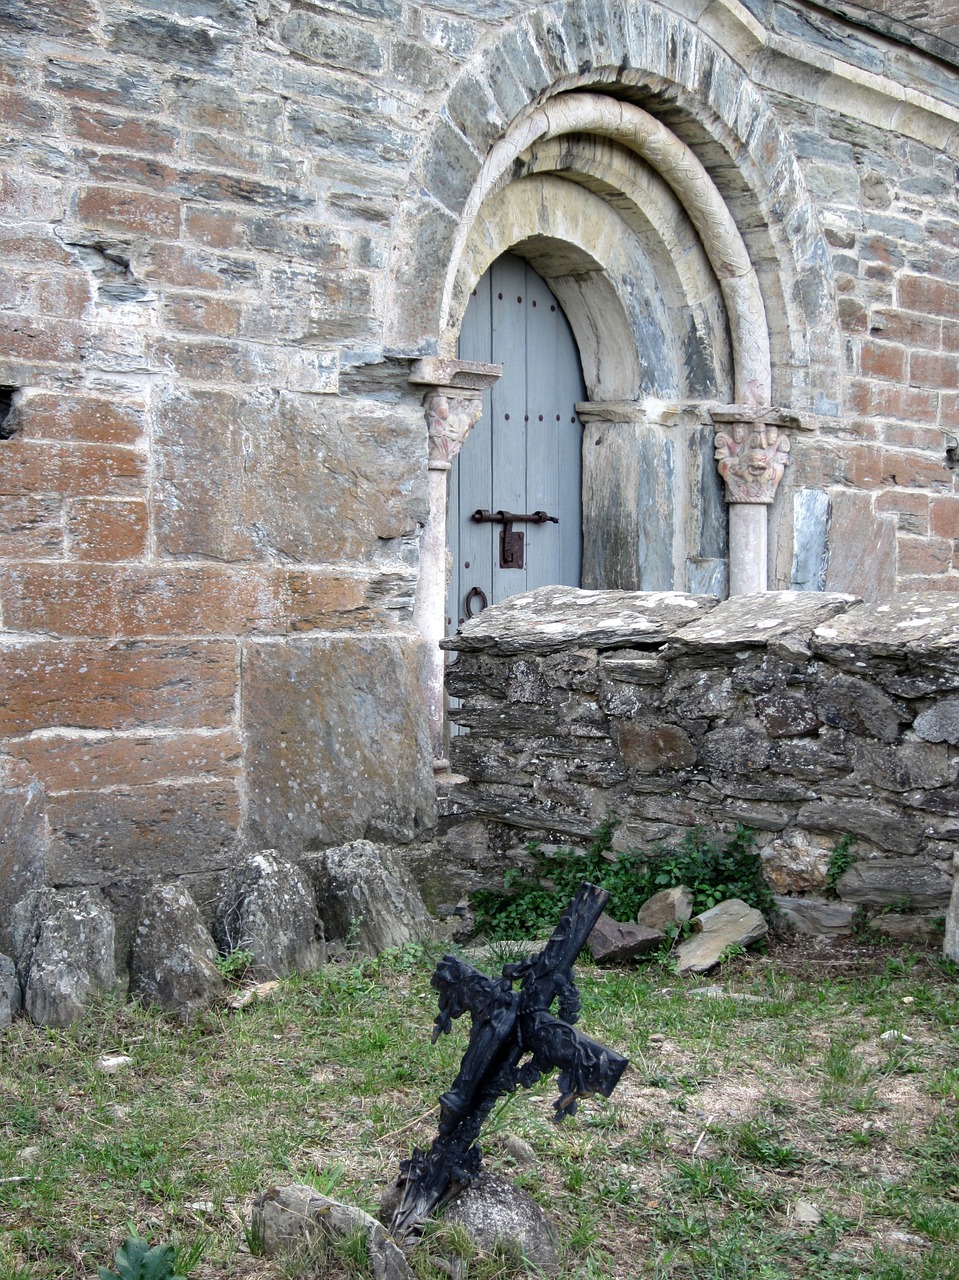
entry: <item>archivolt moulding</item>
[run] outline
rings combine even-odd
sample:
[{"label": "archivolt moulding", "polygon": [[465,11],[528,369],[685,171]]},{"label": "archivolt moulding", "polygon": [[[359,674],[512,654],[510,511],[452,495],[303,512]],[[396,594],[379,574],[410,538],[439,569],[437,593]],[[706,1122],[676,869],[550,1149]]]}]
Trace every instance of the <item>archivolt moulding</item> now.
[{"label": "archivolt moulding", "polygon": [[723,294],[731,331],[735,376],[734,398],[741,404],[768,404],[771,394],[771,361],[769,335],[757,277],[734,219],[701,162],[685,144],[663,124],[637,106],[595,93],[573,93],[553,98],[517,124],[492,147],[467,199],[454,243],[443,294],[441,328],[448,329],[460,265],[483,204],[510,178],[513,167],[536,142],[578,134],[597,134],[613,140],[644,159],[673,190],[695,228]]}]

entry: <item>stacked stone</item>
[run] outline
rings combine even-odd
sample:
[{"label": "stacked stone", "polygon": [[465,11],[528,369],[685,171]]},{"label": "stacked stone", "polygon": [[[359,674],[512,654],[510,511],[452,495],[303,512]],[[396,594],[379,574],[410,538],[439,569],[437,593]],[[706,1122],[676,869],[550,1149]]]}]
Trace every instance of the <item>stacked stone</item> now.
[{"label": "stacked stone", "polygon": [[464,702],[454,715],[470,732],[453,740],[453,767],[468,780],[453,790],[450,840],[459,822],[482,823],[488,850],[513,850],[530,836],[558,842],[582,841],[609,810],[620,820],[619,847],[671,842],[699,823],[712,835],[731,832],[740,822],[757,833],[766,878],[788,911],[803,912],[793,895],[820,897],[830,881],[830,860],[841,840],[851,837],[853,864],[838,879],[839,915],[830,926],[849,927],[856,906],[910,916],[941,916],[950,902],[959,823],[959,599],[930,593],[872,606],[841,595],[772,593],[717,603],[707,598],[546,588],[487,610],[449,643],[459,654],[448,676],[448,689]]}]

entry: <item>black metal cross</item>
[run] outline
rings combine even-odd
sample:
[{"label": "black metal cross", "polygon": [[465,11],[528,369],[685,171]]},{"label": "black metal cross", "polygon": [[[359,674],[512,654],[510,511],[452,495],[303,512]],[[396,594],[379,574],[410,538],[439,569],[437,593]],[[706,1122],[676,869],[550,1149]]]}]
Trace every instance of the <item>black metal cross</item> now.
[{"label": "black metal cross", "polygon": [[[443,1200],[475,1179],[483,1154],[475,1139],[498,1098],[521,1085],[529,1087],[554,1068],[559,1068],[560,1097],[554,1105],[556,1122],[575,1113],[578,1099],[598,1093],[609,1098],[629,1060],[574,1029],[581,1003],[572,975],[572,966],[604,908],[609,892],[583,882],[543,950],[526,960],[505,965],[500,978],[490,978],[453,955],[445,955],[430,981],[439,993],[439,1010],[431,1040],[450,1031],[452,1020],[468,1011],[473,1019],[468,1045],[452,1087],[440,1097],[439,1133],[427,1154],[418,1148],[401,1166],[402,1196],[391,1223],[394,1236],[401,1237],[424,1221]],[[558,1018],[549,1010],[558,1001]]]}]

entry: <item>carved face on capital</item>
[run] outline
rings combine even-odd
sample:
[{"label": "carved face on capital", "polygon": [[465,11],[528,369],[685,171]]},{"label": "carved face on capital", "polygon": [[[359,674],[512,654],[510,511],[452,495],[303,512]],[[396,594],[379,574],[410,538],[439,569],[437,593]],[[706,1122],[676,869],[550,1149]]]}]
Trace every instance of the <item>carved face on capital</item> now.
[{"label": "carved face on capital", "polygon": [[718,431],[715,438],[715,454],[719,470],[727,484],[727,501],[770,504],[788,461],[790,440],[776,425],[735,423],[730,434],[725,431]]}]

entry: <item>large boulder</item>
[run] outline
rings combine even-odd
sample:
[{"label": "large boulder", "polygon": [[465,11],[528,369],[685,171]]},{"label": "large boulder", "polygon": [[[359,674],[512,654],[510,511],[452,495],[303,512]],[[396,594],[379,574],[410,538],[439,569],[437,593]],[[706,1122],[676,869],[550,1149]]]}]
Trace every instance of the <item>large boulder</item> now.
[{"label": "large boulder", "polygon": [[203,923],[199,910],[191,896],[180,883],[171,883],[156,887],[143,898],[130,956],[130,993],[186,1018],[192,1016],[225,994],[225,984],[216,966],[217,954],[213,939]]},{"label": "large boulder", "polygon": [[265,850],[250,856],[234,869],[215,909],[213,936],[221,954],[242,950],[252,953],[251,969],[260,978],[281,978],[293,972],[313,971],[324,964],[326,956],[323,928],[317,912],[315,899],[308,881],[296,865],[279,857],[274,850]]},{"label": "large boulder", "polygon": [[730,947],[738,946],[745,947],[765,936],[769,927],[761,912],[738,899],[730,899],[694,917],[692,921],[693,935],[679,947],[676,954],[677,972],[681,974],[706,972],[719,962]]},{"label": "large boulder", "polygon": [[794,897],[783,895],[774,895],[774,901],[779,912],[786,922],[802,933],[820,937],[846,935],[851,933],[854,909],[851,904],[814,896]]},{"label": "large boulder", "polygon": [[14,1017],[20,1010],[22,1003],[22,994],[14,963],[11,957],[0,953],[0,1028],[10,1025]]},{"label": "large boulder", "polygon": [[389,847],[360,840],[305,857],[304,864],[314,882],[327,936],[369,955],[432,937],[435,927],[412,876],[397,852]]},{"label": "large boulder", "polygon": [[117,984],[114,950],[115,930],[113,916],[98,890],[45,888],[29,892],[14,908],[13,923],[14,958],[23,993],[24,1008],[33,1022],[42,1026],[66,1027],[76,1020],[93,997],[114,990]]},{"label": "large boulder", "polygon": [[360,1233],[364,1238],[371,1273],[375,1280],[412,1280],[412,1273],[402,1252],[383,1225],[370,1215],[359,1209],[334,1200],[317,1192],[313,1188],[295,1183],[282,1188],[271,1188],[254,1202],[252,1214],[252,1234],[259,1242],[264,1255],[270,1257],[308,1247],[311,1241],[345,1240]]}]

